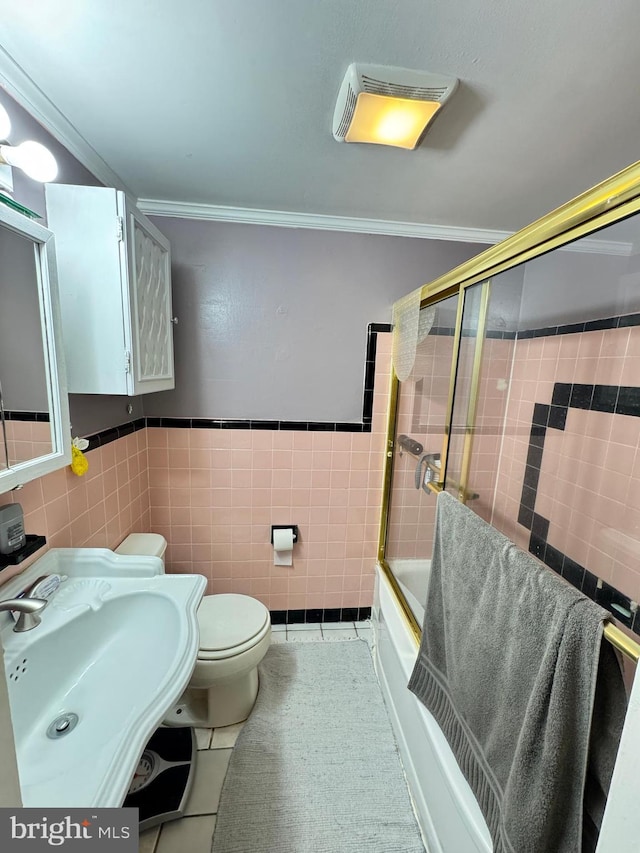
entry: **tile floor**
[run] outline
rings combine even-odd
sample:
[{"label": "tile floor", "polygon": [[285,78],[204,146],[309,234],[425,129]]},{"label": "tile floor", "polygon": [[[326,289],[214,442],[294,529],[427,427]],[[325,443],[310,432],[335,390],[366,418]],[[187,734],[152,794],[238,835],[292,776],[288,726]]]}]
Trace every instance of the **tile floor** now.
[{"label": "tile floor", "polygon": [[[194,782],[184,818],[146,831],[140,835],[139,853],[210,853],[220,794],[233,747],[244,723],[212,730],[196,729],[199,752]],[[372,643],[372,630],[370,621],[363,622],[317,623],[272,626],[272,643],[293,642],[334,641],[362,638]]]}]

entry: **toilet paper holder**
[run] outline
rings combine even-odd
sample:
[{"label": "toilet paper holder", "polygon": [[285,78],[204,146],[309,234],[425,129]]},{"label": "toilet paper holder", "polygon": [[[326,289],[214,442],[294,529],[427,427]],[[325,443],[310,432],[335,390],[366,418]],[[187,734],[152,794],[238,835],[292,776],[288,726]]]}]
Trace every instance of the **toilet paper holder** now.
[{"label": "toilet paper holder", "polygon": [[270,541],[273,546],[274,542],[274,530],[288,529],[292,530],[293,537],[293,541],[295,544],[298,540],[298,525],[285,524],[283,525],[272,525],[271,530]]}]

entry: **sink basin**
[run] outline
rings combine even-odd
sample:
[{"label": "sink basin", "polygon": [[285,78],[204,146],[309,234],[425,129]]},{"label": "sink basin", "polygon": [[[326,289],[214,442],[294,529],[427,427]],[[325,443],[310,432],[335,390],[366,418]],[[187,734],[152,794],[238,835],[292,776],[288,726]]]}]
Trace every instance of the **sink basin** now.
[{"label": "sink basin", "polygon": [[[205,588],[205,579],[197,575],[160,575],[155,558],[130,558],[131,577],[127,575],[129,560],[95,548],[97,560],[91,561],[90,549],[83,549],[82,559],[65,561],[62,550],[47,554],[27,571],[35,578],[55,570],[69,575],[43,612],[40,626],[20,635],[3,623],[2,638],[23,803],[25,807],[121,806],[147,740],[186,687],[195,663],[198,648],[197,607]],[[11,597],[8,584],[2,591],[2,598]],[[29,584],[22,575],[21,587]]]}]

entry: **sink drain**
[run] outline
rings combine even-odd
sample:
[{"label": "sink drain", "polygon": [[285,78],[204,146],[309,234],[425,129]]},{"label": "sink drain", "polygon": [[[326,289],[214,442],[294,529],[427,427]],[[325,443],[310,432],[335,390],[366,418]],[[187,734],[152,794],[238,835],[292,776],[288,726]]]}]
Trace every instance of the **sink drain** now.
[{"label": "sink drain", "polygon": [[58,739],[70,733],[75,727],[80,719],[76,713],[66,713],[56,718],[49,726],[47,730],[47,736],[52,739]]}]

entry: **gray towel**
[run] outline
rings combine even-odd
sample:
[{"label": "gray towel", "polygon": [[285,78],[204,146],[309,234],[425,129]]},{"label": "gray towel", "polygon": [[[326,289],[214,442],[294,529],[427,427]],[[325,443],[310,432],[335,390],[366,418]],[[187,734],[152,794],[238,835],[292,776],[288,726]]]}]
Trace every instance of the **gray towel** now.
[{"label": "gray towel", "polygon": [[[626,705],[625,693],[618,661],[608,643],[601,644],[603,621],[609,614],[527,554],[447,493],[439,494],[433,557],[421,648],[408,686],[436,718],[477,798],[493,839],[495,853],[577,853],[583,849],[583,804],[588,760],[595,781],[589,787],[595,812],[586,823],[597,829],[614,762]],[[592,717],[599,660],[608,689],[601,691]]]}]

